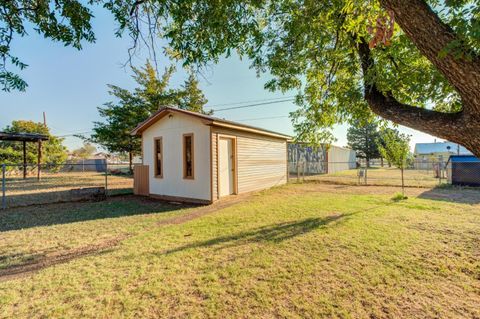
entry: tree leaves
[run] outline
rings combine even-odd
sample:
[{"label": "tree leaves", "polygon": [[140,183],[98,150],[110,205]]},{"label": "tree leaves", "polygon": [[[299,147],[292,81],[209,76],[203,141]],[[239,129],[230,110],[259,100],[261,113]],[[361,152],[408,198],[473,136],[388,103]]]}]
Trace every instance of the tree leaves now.
[{"label": "tree leaves", "polygon": [[174,89],[169,86],[170,79],[176,69],[172,66],[165,68],[163,75],[159,76],[151,63],[148,60],[144,67],[138,68],[132,66],[133,78],[139,85],[132,91],[113,85],[109,85],[109,94],[115,98],[115,102],[108,102],[98,109],[100,116],[105,120],[101,122],[94,122],[93,134],[87,140],[101,145],[110,152],[117,153],[130,153],[134,155],[141,155],[141,138],[129,134],[137,125],[145,120],[160,108],[166,106],[177,106],[181,108],[198,112],[203,112],[203,107],[207,101],[198,86],[198,81],[192,73],[181,89]]},{"label": "tree leaves", "polygon": [[84,5],[82,1],[72,0],[37,0],[33,1],[27,0],[13,0],[9,1],[2,1],[0,5],[0,85],[3,91],[17,90],[24,91],[27,86],[26,82],[17,74],[10,69],[14,68],[23,69],[28,66],[11,52],[11,45],[14,38],[18,36],[22,37],[27,35],[27,27],[30,27],[40,34],[49,39],[63,43],[67,46],[71,46],[77,49],[82,49],[82,41],[91,42],[95,42],[95,37],[90,22],[93,17],[89,6],[98,1],[90,1]]}]

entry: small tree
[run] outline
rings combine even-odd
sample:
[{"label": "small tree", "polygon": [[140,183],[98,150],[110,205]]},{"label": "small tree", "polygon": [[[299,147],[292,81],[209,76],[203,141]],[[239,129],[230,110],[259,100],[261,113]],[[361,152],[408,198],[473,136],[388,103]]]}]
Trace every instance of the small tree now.
[{"label": "small tree", "polygon": [[400,133],[396,130],[389,129],[385,131],[382,135],[382,139],[383,143],[378,143],[379,150],[382,156],[395,166],[401,170],[402,190],[402,196],[405,197],[404,188],[404,169],[407,167],[410,155],[410,148],[409,146],[410,138],[408,135]]},{"label": "small tree", "polygon": [[77,149],[76,149],[72,152],[74,157],[82,160],[82,171],[86,170],[85,169],[85,159],[87,159],[93,155],[96,151],[96,147],[91,144],[87,142],[84,142],[83,146]]},{"label": "small tree", "polygon": [[73,150],[73,154],[76,158],[85,159],[89,158],[90,157],[96,152],[96,147],[90,143],[86,142],[84,142],[83,146],[77,149]]}]

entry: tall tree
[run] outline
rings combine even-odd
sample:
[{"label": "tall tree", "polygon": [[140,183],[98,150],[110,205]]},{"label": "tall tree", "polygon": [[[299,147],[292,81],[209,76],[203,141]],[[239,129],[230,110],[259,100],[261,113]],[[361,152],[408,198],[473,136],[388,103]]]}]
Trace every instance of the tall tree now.
[{"label": "tall tree", "polygon": [[98,107],[99,115],[106,120],[102,122],[94,122],[93,134],[86,140],[101,145],[110,152],[115,153],[126,153],[129,157],[129,170],[133,171],[133,157],[140,154],[141,150],[141,143],[139,138],[130,134],[132,129],[151,114],[150,110],[146,107],[144,101],[140,98],[127,90],[109,84],[110,89],[109,94],[117,99],[117,103],[111,102],[105,103],[103,107]]},{"label": "tall tree", "polygon": [[478,1],[464,0],[449,1],[427,0],[349,0],[327,1],[282,0],[229,1],[215,2],[204,0],[166,1],[155,0],[93,1],[83,5],[78,1],[60,0],[50,7],[48,0],[36,0],[42,6],[31,6],[31,0],[2,1],[0,13],[0,21],[6,25],[1,34],[4,56],[11,57],[10,46],[12,30],[24,36],[24,22],[30,22],[48,37],[79,47],[82,40],[92,41],[89,6],[100,3],[113,13],[119,24],[118,34],[127,33],[134,37],[135,43],[158,36],[166,38],[172,55],[187,64],[195,63],[204,65],[236,50],[240,55],[249,57],[258,72],[269,71],[273,78],[265,87],[274,90],[298,90],[299,110],[293,114],[298,133],[313,136],[312,131],[321,130],[325,137],[334,124],[372,116],[372,112],[386,119],[463,145],[480,157],[480,36],[479,27],[480,8]]},{"label": "tall tree", "polygon": [[156,70],[148,60],[143,68],[132,67],[133,74],[133,78],[138,85],[131,94],[142,100],[144,108],[150,113],[157,111],[160,107],[168,105],[179,105],[179,94],[178,90],[169,87],[170,80],[175,71],[175,66],[170,66],[164,69],[164,73],[159,77]]},{"label": "tall tree", "polygon": [[[16,120],[9,125],[2,131],[10,133],[36,133],[46,135],[50,138],[42,143],[42,162],[48,165],[56,166],[57,165],[65,162],[67,158],[67,151],[63,143],[63,139],[52,135],[48,127],[41,123],[23,120]],[[0,141],[0,163],[17,164],[22,163],[23,157],[23,143],[7,141]],[[26,146],[27,163],[36,163],[38,147],[36,143],[27,143]]]},{"label": "tall tree", "polygon": [[197,79],[192,72],[189,77],[182,87],[180,101],[178,108],[201,113],[205,113],[203,108],[208,101],[199,87],[199,83]]},{"label": "tall tree", "polygon": [[133,168],[133,157],[141,154],[141,140],[136,136],[129,135],[131,131],[141,122],[145,120],[162,106],[177,106],[181,108],[198,112],[203,112],[203,105],[207,102],[200,90],[197,82],[192,82],[192,75],[182,89],[176,89],[169,87],[169,81],[175,69],[171,67],[165,69],[164,73],[159,77],[151,63],[147,62],[143,68],[132,68],[134,80],[139,84],[132,92],[113,85],[109,85],[109,93],[117,102],[109,102],[98,108],[100,116],[106,120],[102,122],[94,122],[93,134],[87,140],[101,145],[111,152],[118,153],[127,153],[129,157],[129,167],[131,172]]},{"label": "tall tree", "polygon": [[381,157],[378,146],[377,141],[380,137],[378,129],[378,125],[376,122],[372,121],[364,123],[360,121],[356,121],[347,131],[347,139],[349,147],[356,151],[357,157],[365,159],[368,167],[371,159],[377,158]]},{"label": "tall tree", "polygon": [[402,194],[404,197],[404,171],[408,164],[410,156],[410,148],[409,146],[410,138],[407,134],[402,134],[395,130],[386,130],[383,135],[383,143],[379,145],[379,150],[383,157],[385,158],[395,166],[401,170],[402,190]]}]

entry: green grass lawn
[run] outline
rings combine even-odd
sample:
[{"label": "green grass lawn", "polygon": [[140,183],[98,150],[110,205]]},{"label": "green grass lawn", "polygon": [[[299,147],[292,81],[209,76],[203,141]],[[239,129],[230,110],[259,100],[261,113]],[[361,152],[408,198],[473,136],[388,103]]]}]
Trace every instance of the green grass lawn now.
[{"label": "green grass lawn", "polygon": [[408,190],[409,200],[392,202],[393,190],[371,187],[332,186],[308,183],[283,186],[247,197],[237,204],[182,223],[170,224],[164,222],[191,213],[197,209],[129,197],[94,203],[61,204],[31,209],[15,209],[0,214],[0,270],[28,263],[40,258],[121,237],[119,244],[99,253],[82,257],[16,278],[0,279],[0,317],[11,318],[57,317],[66,318],[91,317],[110,318],[125,317],[154,318],[177,317],[271,318],[275,317],[312,318],[320,317],[387,318],[397,317],[412,318],[480,317],[480,192],[474,190],[459,196],[460,190]]}]

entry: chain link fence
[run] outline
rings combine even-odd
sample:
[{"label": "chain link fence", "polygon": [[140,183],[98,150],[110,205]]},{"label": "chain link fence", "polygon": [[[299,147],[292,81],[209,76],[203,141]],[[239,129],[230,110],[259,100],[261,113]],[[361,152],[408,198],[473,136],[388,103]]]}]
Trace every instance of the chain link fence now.
[{"label": "chain link fence", "polygon": [[[402,171],[397,168],[389,166],[385,160],[382,164],[381,160],[371,161],[368,165],[365,161],[345,162],[313,161],[305,161],[301,159],[289,162],[289,177],[290,181],[314,181],[333,184],[356,185],[397,186],[402,186]],[[409,165],[403,172],[403,182],[405,187],[422,187],[429,188],[448,183],[452,183],[452,170],[446,162],[428,162],[421,166]],[[480,167],[472,168],[471,166],[470,171],[474,173],[472,179],[480,185]],[[473,186],[476,183],[469,183]]]},{"label": "chain link fence", "polygon": [[[129,169],[129,165],[122,163],[109,163],[104,160],[100,160],[93,163],[86,163],[46,164],[38,166],[37,164],[0,164],[1,170],[2,201],[0,207],[4,209],[12,207],[61,202],[102,199],[108,196],[123,194],[129,194],[133,192],[133,176]],[[26,175],[24,179],[24,171],[26,171]]]}]

